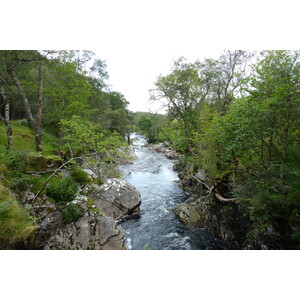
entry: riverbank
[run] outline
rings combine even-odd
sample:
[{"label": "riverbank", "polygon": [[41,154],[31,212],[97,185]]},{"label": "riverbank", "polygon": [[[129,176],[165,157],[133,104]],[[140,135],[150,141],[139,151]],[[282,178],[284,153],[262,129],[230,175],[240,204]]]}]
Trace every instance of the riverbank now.
[{"label": "riverbank", "polygon": [[193,174],[188,164],[184,160],[184,156],[171,149],[168,142],[156,144],[149,144],[149,149],[156,151],[171,159],[175,159],[173,168],[178,172],[179,180],[179,186],[189,193],[189,197],[182,203],[176,205],[173,209],[178,219],[185,225],[195,228],[206,228],[214,235],[228,243],[232,249],[284,249],[286,246],[284,237],[271,226],[260,230],[260,232],[255,231],[255,227],[239,203],[237,199],[232,199],[221,196],[223,192],[229,191],[226,185],[220,183],[217,190],[209,186],[210,182],[206,175],[204,170],[199,170]]},{"label": "riverbank", "polygon": [[0,211],[1,215],[0,238],[0,249],[61,249],[65,250],[74,249],[127,249],[123,230],[116,221],[129,213],[139,213],[140,197],[134,187],[122,180],[117,166],[130,162],[130,153],[126,147],[121,148],[109,156],[109,160],[104,160],[101,153],[88,153],[69,161],[66,154],[54,150],[59,138],[49,133],[45,134],[44,148],[48,150],[42,157],[32,149],[33,132],[24,124],[14,124],[16,139],[15,148],[10,150],[2,146],[0,154]]}]

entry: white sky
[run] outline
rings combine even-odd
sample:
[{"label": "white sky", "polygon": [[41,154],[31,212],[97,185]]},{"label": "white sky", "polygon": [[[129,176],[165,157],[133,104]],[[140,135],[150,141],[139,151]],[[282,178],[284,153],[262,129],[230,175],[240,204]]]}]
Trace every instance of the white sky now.
[{"label": "white sky", "polygon": [[[2,28],[9,29],[2,31],[2,40],[9,40],[8,46],[1,49],[83,49],[92,50],[102,59],[106,60],[108,70],[110,78],[109,83],[114,90],[121,92],[130,103],[129,108],[134,111],[140,110],[147,111],[150,107],[148,90],[152,88],[158,75],[168,73],[173,60],[183,56],[190,60],[203,59],[204,57],[217,58],[224,49],[246,49],[250,50],[259,49],[298,48],[295,44],[300,39],[290,38],[294,35],[292,29],[298,28],[298,11],[295,7],[296,1],[286,0],[284,8],[281,2],[272,1],[272,6],[267,2],[252,0],[251,5],[241,6],[241,1],[232,0],[224,1],[211,0],[206,2],[189,0],[180,1],[176,0],[124,0],[94,1],[90,0],[80,1],[72,0],[72,7],[69,1],[52,0],[41,14],[33,10],[27,10],[30,3],[34,7],[40,7],[41,1],[34,0],[26,1],[10,1],[5,5],[6,13],[1,16]],[[13,13],[13,20],[25,18],[21,24],[13,24],[9,12]],[[283,27],[282,16],[288,15],[284,22],[286,27]]]}]

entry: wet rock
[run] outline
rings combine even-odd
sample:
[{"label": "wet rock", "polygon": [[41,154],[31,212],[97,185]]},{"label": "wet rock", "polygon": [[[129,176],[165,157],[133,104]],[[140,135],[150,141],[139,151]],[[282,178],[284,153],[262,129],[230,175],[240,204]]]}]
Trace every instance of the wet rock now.
[{"label": "wet rock", "polygon": [[[161,153],[166,151],[166,147],[164,143],[160,143],[158,144],[149,144],[148,147],[150,150],[157,152],[160,152]],[[168,148],[169,150],[169,147]]]},{"label": "wet rock", "polygon": [[206,227],[212,233],[226,241],[233,247],[241,248],[245,239],[245,233],[247,230],[247,225],[237,205],[233,203],[225,203],[227,204],[220,203],[212,196],[207,199],[207,197],[198,198],[194,195],[185,202],[178,205],[173,209],[180,221],[186,225],[196,227]]},{"label": "wet rock", "polygon": [[121,218],[116,221],[118,225],[119,224],[129,220],[133,219],[135,220],[140,219],[141,216],[140,213],[132,213],[134,214],[127,215]]},{"label": "wet rock", "polygon": [[57,230],[56,234],[51,237],[46,243],[44,249],[47,250],[117,250],[123,250],[127,249],[124,231],[112,218],[105,216],[96,216],[92,211],[75,223],[69,224]]},{"label": "wet rock", "polygon": [[165,157],[169,159],[177,159],[181,157],[181,155],[174,150],[168,150],[164,152],[163,155]]},{"label": "wet rock", "polygon": [[96,206],[100,211],[102,213],[115,219],[118,219],[124,216],[135,212],[139,212],[139,207],[141,203],[140,194],[135,188],[135,187],[123,180],[114,178],[106,181],[103,185],[99,186],[94,185],[94,189],[89,196],[94,202]]},{"label": "wet rock", "polygon": [[149,144],[148,147],[151,150],[157,152],[162,153],[163,156],[169,159],[177,159],[181,157],[181,155],[174,150],[172,150],[167,142],[162,142],[164,143],[154,144]]},{"label": "wet rock", "polygon": [[201,215],[198,209],[198,204],[194,202],[190,203],[182,203],[178,205],[173,209],[176,215],[181,222],[187,225],[193,226],[197,227],[202,224]]}]

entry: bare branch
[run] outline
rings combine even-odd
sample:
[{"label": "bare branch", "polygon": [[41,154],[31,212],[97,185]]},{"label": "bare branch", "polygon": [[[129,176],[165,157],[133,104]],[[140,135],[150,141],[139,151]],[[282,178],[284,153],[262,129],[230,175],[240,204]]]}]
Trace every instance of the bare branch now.
[{"label": "bare branch", "polygon": [[215,195],[217,199],[221,202],[225,202],[226,203],[230,202],[234,202],[238,199],[236,198],[225,198],[219,194],[220,193],[215,192]]}]

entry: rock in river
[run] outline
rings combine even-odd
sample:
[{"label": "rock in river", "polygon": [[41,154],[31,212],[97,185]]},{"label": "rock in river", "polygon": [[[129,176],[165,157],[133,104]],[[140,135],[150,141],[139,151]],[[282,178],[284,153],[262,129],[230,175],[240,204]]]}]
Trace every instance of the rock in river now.
[{"label": "rock in river", "polygon": [[141,203],[140,193],[135,189],[135,187],[123,180],[114,178],[108,180],[100,186],[94,185],[94,189],[89,196],[94,202],[96,206],[100,211],[102,213],[115,219],[118,219],[128,214],[139,212],[139,207]]}]

